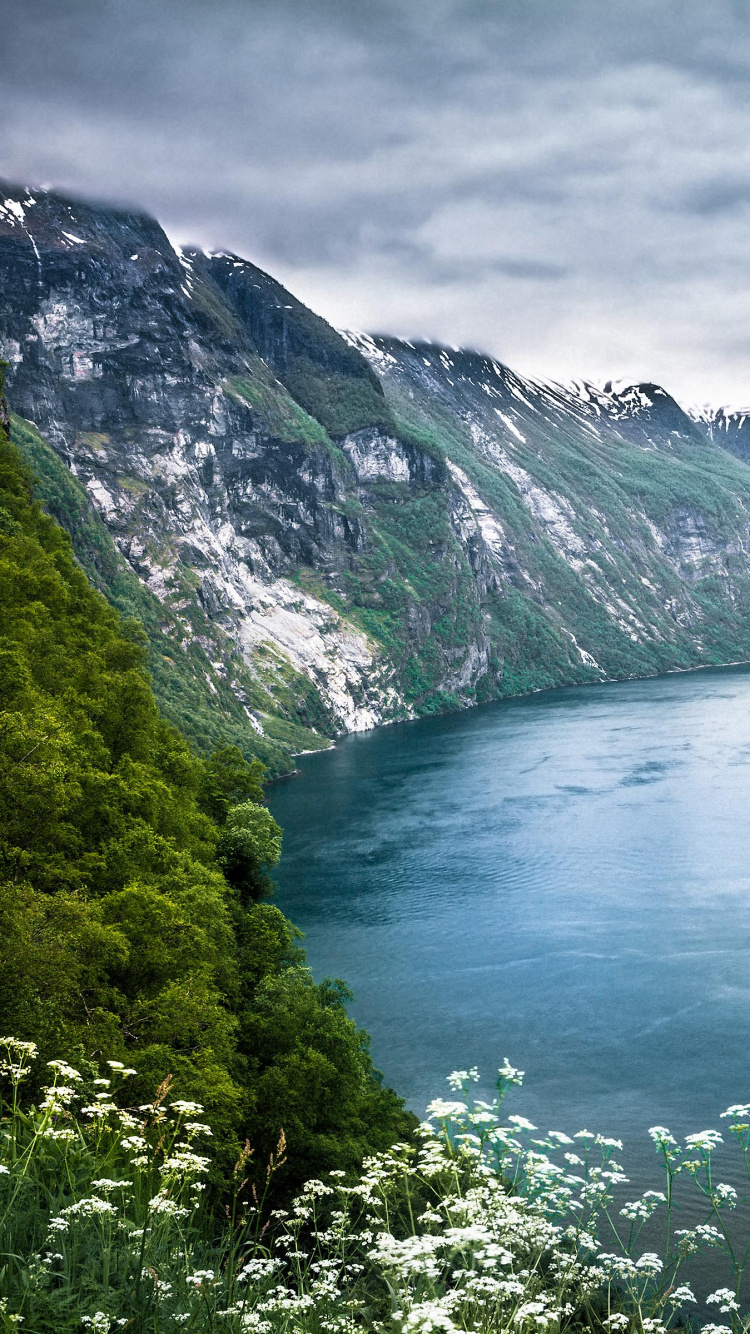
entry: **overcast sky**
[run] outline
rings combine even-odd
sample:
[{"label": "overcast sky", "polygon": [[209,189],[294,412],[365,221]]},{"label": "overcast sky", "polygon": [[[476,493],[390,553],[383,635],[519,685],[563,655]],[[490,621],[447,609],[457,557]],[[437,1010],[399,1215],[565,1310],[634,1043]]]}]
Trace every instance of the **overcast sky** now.
[{"label": "overcast sky", "polygon": [[174,240],[235,249],[282,279],[297,295],[338,325],[438,340],[486,350],[520,370],[553,377],[626,378],[659,380],[685,403],[750,403],[750,4],[743,0],[121,0],[0,0],[0,176],[141,205],[158,216]]}]

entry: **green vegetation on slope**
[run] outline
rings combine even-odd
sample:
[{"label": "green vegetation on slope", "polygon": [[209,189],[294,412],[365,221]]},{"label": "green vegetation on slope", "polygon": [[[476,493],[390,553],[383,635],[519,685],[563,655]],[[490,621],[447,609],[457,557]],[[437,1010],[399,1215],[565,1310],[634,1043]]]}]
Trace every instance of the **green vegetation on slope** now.
[{"label": "green vegetation on slope", "polygon": [[379,380],[361,354],[353,348],[324,320],[287,291],[273,278],[250,263],[229,255],[216,255],[208,258],[195,254],[198,271],[207,270],[247,332],[260,355],[297,402],[335,440],[352,432],[374,426],[390,429],[393,423]]},{"label": "green vegetation on slope", "polygon": [[[387,379],[387,395],[405,433],[462,468],[500,522],[528,578],[527,587],[507,588],[488,602],[490,638],[504,669],[492,693],[505,696],[522,690],[612,677],[645,676],[667,670],[750,658],[750,621],[742,610],[750,604],[750,579],[737,536],[744,531],[750,509],[750,470],[728,454],[698,439],[675,439],[649,450],[609,433],[602,441],[589,433],[546,424],[535,417],[528,444],[513,443],[513,457],[548,494],[569,500],[576,517],[570,521],[588,547],[588,579],[562,558],[524,504],[515,482],[478,450],[459,411],[415,390],[409,393],[396,377]],[[682,577],[658,545],[649,524],[679,524],[681,514],[698,516],[710,540],[726,551],[726,574],[697,567]],[[600,567],[599,588],[619,587],[641,625],[621,624],[611,610],[612,594],[592,596],[596,565]],[[600,673],[579,659],[567,631],[572,631],[578,644],[598,662]]]},{"label": "green vegetation on slope", "polygon": [[[92,505],[84,488],[31,424],[12,415],[12,438],[34,475],[36,496],[71,537],[75,554],[87,577],[125,617],[139,620],[148,638],[148,669],[160,710],[202,754],[225,741],[240,747],[247,756],[259,757],[273,777],[292,769],[291,752],[325,747],[331,722],[314,686],[271,646],[258,650],[256,671],[251,672],[238,651],[215,623],[210,623],[194,597],[176,614],[149,591],[122,558],[101,516]],[[215,641],[219,644],[223,670],[219,673],[203,645]],[[248,719],[248,709],[262,715],[263,735],[259,735]]]},{"label": "green vegetation on slope", "polygon": [[372,426],[388,430],[393,429],[393,421],[386,402],[373,383],[364,378],[358,378],[328,370],[321,370],[307,355],[297,355],[290,357],[283,373],[283,378],[290,392],[311,414],[319,420],[334,439],[340,439],[350,433]]},{"label": "green vegetation on slope", "polygon": [[0,1008],[4,1028],[38,1044],[45,1058],[88,1059],[102,1053],[136,1068],[132,1097],[142,1103],[165,1077],[172,1076],[174,1095],[203,1102],[210,1111],[224,1168],[242,1138],[249,1135],[260,1167],[285,1128],[290,1181],[326,1167],[350,1168],[369,1150],[388,1143],[409,1125],[394,1094],[379,1087],[364,1037],[347,1018],[341,984],[313,985],[291,926],[274,906],[258,901],[278,851],[278,830],[261,801],[260,764],[248,765],[237,748],[223,746],[207,762],[196,758],[178,732],[160,717],[145,668],[141,626],[120,616],[88,582],[61,527],[32,499],[32,478],[5,436],[0,439]]},{"label": "green vegetation on slope", "polygon": [[224,392],[255,409],[259,429],[265,434],[285,441],[301,443],[307,445],[327,445],[333,451],[334,447],[320,422],[303,409],[273,377],[263,362],[258,357],[253,364],[253,374],[235,375],[224,382]]},{"label": "green vegetation on slope", "polygon": [[366,548],[352,557],[350,565],[337,573],[335,593],[311,570],[301,570],[297,577],[304,588],[330,602],[384,648],[395,668],[395,676],[408,708],[422,714],[456,706],[459,702],[438,690],[446,671],[446,656],[457,651],[462,657],[468,643],[481,633],[482,621],[467,560],[450,527],[446,491],[437,489],[416,491],[404,484],[381,482],[370,488],[366,518],[369,540]]}]

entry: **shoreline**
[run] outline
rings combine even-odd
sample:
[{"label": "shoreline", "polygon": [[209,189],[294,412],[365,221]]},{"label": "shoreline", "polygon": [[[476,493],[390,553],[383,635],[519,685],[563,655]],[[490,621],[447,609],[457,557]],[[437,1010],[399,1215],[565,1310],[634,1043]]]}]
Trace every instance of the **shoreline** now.
[{"label": "shoreline", "polygon": [[[750,667],[750,658],[721,663],[698,663],[693,666],[668,668],[645,676],[605,677],[586,682],[572,682],[550,686],[540,687],[480,703],[468,704],[463,708],[440,714],[427,715],[431,717],[448,717],[478,709],[487,708],[514,700],[528,698],[536,694],[550,694],[564,690],[612,684],[622,684],[629,681],[641,681],[652,680],[671,675],[689,674],[710,670],[725,670],[737,667]],[[347,731],[331,741],[328,746],[291,753],[294,760],[306,755],[319,754],[335,749],[341,740],[359,733]],[[423,721],[420,716],[412,718],[388,719],[371,728],[362,729],[362,734],[376,731],[383,727],[394,726]],[[302,771],[299,767],[267,780],[263,786],[267,788],[300,776]]]}]

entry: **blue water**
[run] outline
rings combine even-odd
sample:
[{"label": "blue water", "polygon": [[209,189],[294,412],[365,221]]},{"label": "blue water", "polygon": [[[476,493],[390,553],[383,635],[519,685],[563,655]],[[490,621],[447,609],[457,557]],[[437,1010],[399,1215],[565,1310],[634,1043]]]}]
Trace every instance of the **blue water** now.
[{"label": "blue water", "polygon": [[626,1140],[625,1162],[640,1185],[652,1171],[653,1152],[645,1130],[658,1122],[680,1135],[721,1124],[717,1115],[731,1102],[750,1101],[750,673],[741,668],[555,692],[345,738],[333,751],[302,758],[301,775],[272,789],[271,809],[286,831],[277,902],[306,934],[307,957],[316,976],[342,977],[355,992],[350,1012],[372,1034],[375,1063],[417,1112],[444,1089],[448,1071],[475,1064],[490,1078],[504,1056],[526,1071],[525,1089],[514,1096],[515,1107],[545,1129],[591,1129]]}]

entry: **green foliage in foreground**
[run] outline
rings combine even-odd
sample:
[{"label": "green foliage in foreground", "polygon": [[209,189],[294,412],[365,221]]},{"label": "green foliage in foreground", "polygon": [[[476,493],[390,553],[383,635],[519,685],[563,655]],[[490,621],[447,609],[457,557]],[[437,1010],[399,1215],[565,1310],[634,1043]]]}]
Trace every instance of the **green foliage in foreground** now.
[{"label": "green foliage in foreground", "polygon": [[[269,1210],[269,1185],[284,1163],[283,1137],[269,1157],[261,1189],[250,1189],[248,1148],[238,1155],[227,1212],[219,1220],[206,1204],[211,1132],[199,1104],[175,1098],[165,1085],[143,1106],[132,1106],[133,1071],[109,1060],[103,1077],[88,1063],[80,1069],[52,1060],[47,1086],[35,1102],[21,1096],[35,1053],[26,1043],[0,1038],[0,1069],[9,1095],[0,1113],[0,1324],[7,1332],[22,1325],[36,1334],[108,1333],[121,1327],[137,1334],[173,1334],[180,1330],[268,1334],[382,1334],[578,1332],[660,1334],[683,1325],[697,1299],[687,1279],[691,1256],[714,1249],[714,1282],[724,1264],[729,1285],[700,1297],[724,1322],[703,1326],[703,1334],[747,1334],[750,1318],[741,1311],[741,1285],[749,1251],[743,1249],[750,1197],[717,1182],[715,1165],[724,1137],[715,1130],[688,1137],[684,1153],[664,1127],[649,1131],[665,1173],[665,1189],[626,1203],[619,1142],[581,1131],[574,1139],[554,1130],[542,1136],[523,1116],[503,1114],[503,1096],[522,1076],[505,1061],[492,1104],[469,1101],[476,1070],[451,1075],[453,1098],[432,1103],[419,1145],[397,1144],[348,1178],[338,1170],[307,1182],[289,1210]],[[750,1108],[737,1105],[724,1114],[749,1176]],[[697,1191],[703,1221],[675,1232],[674,1213],[682,1183]],[[726,1215],[740,1205],[741,1220]]]},{"label": "green foliage in foreground", "polygon": [[274,906],[258,901],[280,848],[279,830],[260,801],[262,765],[248,765],[237,748],[221,746],[208,763],[196,759],[181,736],[160,717],[144,665],[141,629],[123,620],[89,584],[62,529],[32,499],[32,482],[8,440],[0,437],[0,1012],[4,1026],[38,1045],[43,1056],[87,1060],[103,1053],[136,1069],[131,1085],[140,1102],[168,1075],[176,1096],[203,1102],[210,1112],[222,1171],[247,1135],[264,1158],[284,1127],[293,1152],[285,1178],[333,1166],[351,1168],[368,1151],[391,1142],[410,1125],[396,1096],[378,1085],[363,1036],[346,1016],[341,985],[313,985],[291,925]]}]

